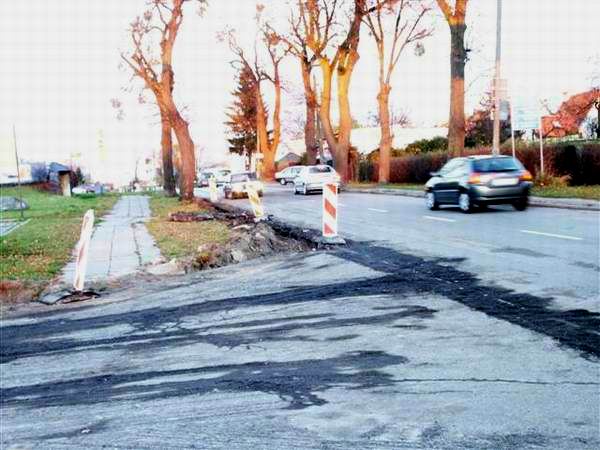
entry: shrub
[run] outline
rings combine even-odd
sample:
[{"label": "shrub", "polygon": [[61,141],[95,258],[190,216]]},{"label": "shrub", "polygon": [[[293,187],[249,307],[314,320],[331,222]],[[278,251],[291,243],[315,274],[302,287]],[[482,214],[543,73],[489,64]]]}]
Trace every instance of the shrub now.
[{"label": "shrub", "polygon": [[369,160],[363,160],[359,162],[358,179],[359,182],[366,182],[377,181],[378,177],[378,173],[376,169],[377,164]]},{"label": "shrub", "polygon": [[577,185],[595,185],[600,184],[600,144],[587,144],[582,147],[580,160],[581,166],[579,177],[577,181]]},{"label": "shrub", "polygon": [[[544,185],[556,185],[556,183],[575,185],[595,185],[600,184],[600,144],[596,143],[582,144],[579,148],[572,144],[550,144],[545,146],[544,155],[545,177],[541,177],[539,143],[531,143],[517,142],[516,156],[533,176],[541,182],[550,183]],[[430,178],[430,172],[439,170],[449,158],[446,151],[439,151],[416,154],[409,154],[391,159],[390,174],[390,183],[424,183]],[[377,164],[368,160],[361,162],[360,171],[360,181],[376,182],[378,175]],[[489,154],[491,150],[486,147],[465,150],[465,155]],[[501,147],[501,154],[512,155],[511,145]]]},{"label": "shrub", "polygon": [[443,165],[447,161],[448,157],[446,152],[432,152],[419,155],[412,155],[399,158],[392,158],[390,170],[390,181],[394,183],[425,183],[430,177],[430,172],[439,170]]},{"label": "shrub", "polygon": [[416,154],[432,152],[437,151],[442,151],[447,149],[448,143],[448,139],[444,137],[436,137],[429,139],[424,139],[418,140],[406,146],[404,152],[408,154]]},{"label": "shrub", "polygon": [[568,175],[558,176],[550,175],[545,173],[544,175],[539,174],[535,179],[535,185],[542,187],[547,187],[560,188],[569,186],[570,176]]}]

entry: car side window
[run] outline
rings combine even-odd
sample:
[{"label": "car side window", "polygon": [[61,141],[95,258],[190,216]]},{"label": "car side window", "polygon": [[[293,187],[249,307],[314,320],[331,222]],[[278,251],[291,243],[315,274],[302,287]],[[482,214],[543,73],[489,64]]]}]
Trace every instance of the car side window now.
[{"label": "car side window", "polygon": [[443,175],[445,176],[450,174],[456,167],[457,166],[463,162],[459,159],[453,159],[446,163],[439,172]]}]

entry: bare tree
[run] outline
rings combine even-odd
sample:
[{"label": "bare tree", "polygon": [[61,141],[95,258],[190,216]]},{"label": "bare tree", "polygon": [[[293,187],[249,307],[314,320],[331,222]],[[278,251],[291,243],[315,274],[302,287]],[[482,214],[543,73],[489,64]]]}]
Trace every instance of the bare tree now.
[{"label": "bare tree", "polygon": [[[306,41],[308,47],[316,56],[317,61],[321,69],[322,80],[319,110],[323,131],[334,160],[334,166],[339,173],[343,182],[347,182],[349,178],[349,154],[351,145],[350,140],[352,125],[352,118],[349,97],[349,91],[352,75],[359,58],[358,48],[360,40],[361,25],[364,17],[375,9],[368,6],[368,0],[353,0],[349,6],[349,24],[345,30],[338,28],[338,17],[342,12],[342,6],[343,0],[303,0],[305,28],[307,32]],[[331,102],[333,79],[335,74],[339,115],[339,122],[336,134],[331,121]],[[337,44],[337,34],[344,34],[343,40]],[[382,6],[392,3],[397,0],[383,0]],[[336,50],[331,54],[332,46]]]},{"label": "bare tree", "polygon": [[465,88],[464,84],[465,66],[467,59],[467,50],[465,46],[466,17],[468,0],[455,0],[455,8],[451,7],[447,0],[436,0],[450,28],[451,42],[450,67],[451,67],[451,85],[448,142],[448,150],[460,156],[464,150],[465,136]]},{"label": "bare tree", "polygon": [[[261,37],[266,49],[272,70],[268,73],[260,63],[257,45],[255,44],[252,60],[237,41],[233,31],[229,30],[220,38],[227,39],[230,49],[237,56],[236,64],[240,64],[250,72],[252,81],[251,85],[255,93],[257,110],[256,119],[256,124],[259,143],[259,152],[263,155],[262,172],[262,177],[267,180],[274,180],[275,170],[275,158],[281,138],[281,100],[282,82],[280,72],[280,65],[286,54],[279,37],[269,26],[265,25],[261,30]],[[262,90],[262,84],[265,80],[272,83],[274,90],[274,106],[272,116],[273,133],[269,133],[267,119],[267,108],[264,101]],[[257,6],[257,22],[260,18],[261,6]]]},{"label": "bare tree", "polygon": [[[122,58],[139,78],[143,80],[147,88],[153,92],[161,115],[161,123],[162,129],[161,142],[163,166],[170,166],[172,174],[172,154],[171,129],[175,134],[181,153],[182,164],[181,177],[181,195],[183,200],[192,200],[194,196],[194,184],[196,173],[196,166],[194,144],[189,131],[188,123],[182,116],[173,99],[174,75],[172,64],[174,46],[183,18],[183,4],[192,0],[149,0],[150,9],[136,19],[131,25],[130,32],[133,45],[132,51],[128,54],[122,53]],[[152,52],[154,36],[159,38],[160,57],[156,58]],[[202,7],[206,4],[206,0],[197,0]],[[160,74],[156,73],[160,65]]]},{"label": "bare tree", "polygon": [[[337,0],[333,1],[330,6],[326,1],[320,4],[316,1],[293,0],[297,5],[297,10],[292,7],[289,19],[289,29],[288,33],[279,34],[281,40],[287,45],[289,53],[295,56],[299,63],[303,84],[306,115],[304,130],[305,143],[308,164],[315,164],[319,147],[318,142],[316,124],[316,116],[319,106],[317,98],[316,89],[312,82],[312,72],[318,60],[318,54],[329,44],[334,16],[337,6]],[[319,52],[314,52],[309,45],[309,40],[316,37],[318,42],[313,42],[313,48],[317,48]],[[311,21],[310,14],[316,10],[319,15]]]},{"label": "bare tree", "polygon": [[[372,12],[365,16],[365,21],[376,44],[379,64],[379,91],[377,96],[381,134],[379,150],[379,183],[388,183],[390,174],[390,162],[393,137],[391,128],[392,122],[389,103],[389,96],[392,89],[391,79],[394,71],[405,48],[412,43],[420,41],[432,34],[432,29],[422,26],[422,20],[431,8],[421,0],[398,0],[394,2],[387,2],[383,0],[371,0],[369,5]],[[387,40],[388,36],[390,40],[388,44]]]}]

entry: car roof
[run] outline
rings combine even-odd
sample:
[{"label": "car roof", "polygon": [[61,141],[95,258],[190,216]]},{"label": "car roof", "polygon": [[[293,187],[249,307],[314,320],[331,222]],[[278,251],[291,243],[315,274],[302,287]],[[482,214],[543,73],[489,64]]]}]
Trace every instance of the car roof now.
[{"label": "car roof", "polygon": [[471,159],[477,159],[475,160],[483,159],[502,158],[512,158],[511,156],[505,155],[493,155],[490,154],[486,155],[471,155],[466,158]]}]

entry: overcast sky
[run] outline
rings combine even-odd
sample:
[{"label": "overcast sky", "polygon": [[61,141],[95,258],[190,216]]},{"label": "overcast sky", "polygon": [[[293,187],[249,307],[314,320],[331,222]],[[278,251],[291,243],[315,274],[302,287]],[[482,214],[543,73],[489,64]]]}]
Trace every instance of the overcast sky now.
[{"label": "overcast sky", "polygon": [[[120,52],[128,49],[127,28],[132,19],[145,10],[145,0],[20,0],[1,3],[0,10],[0,148],[3,163],[10,159],[12,148],[12,123],[16,125],[20,153],[24,159],[67,161],[73,156],[92,166],[97,177],[125,182],[132,178],[135,159],[159,153],[160,131],[155,111],[151,104],[141,105],[136,101],[140,85],[120,63]],[[600,16],[600,2],[595,0],[504,0],[503,35],[503,71],[512,94],[530,100],[546,98],[558,103],[565,94],[587,89],[598,57],[598,20]],[[226,152],[223,123],[234,85],[230,51],[215,35],[226,27],[234,27],[250,51],[254,28],[255,0],[212,0],[204,18],[196,14],[196,7],[189,4],[175,51],[176,100],[185,110],[196,146],[203,148],[203,160],[220,160]],[[449,34],[447,26],[437,11],[431,19],[436,33],[425,42],[426,53],[418,59],[411,50],[403,57],[395,77],[391,100],[394,109],[407,111],[415,125],[432,126],[447,120],[449,93]],[[496,0],[471,0],[468,21],[468,45],[472,50],[467,69],[467,108],[472,110],[488,87],[493,68]],[[351,96],[353,115],[364,122],[370,111],[375,111],[377,84],[373,42],[366,32],[362,36],[359,62],[352,83]],[[291,57],[285,64],[284,72],[290,91],[284,94],[285,120],[297,107],[291,99],[301,86],[297,75],[297,64]],[[283,26],[287,14],[285,0],[263,0],[278,26]],[[118,122],[110,98],[121,98],[125,107],[125,119]],[[100,158],[98,137],[101,132],[107,156]]]}]

